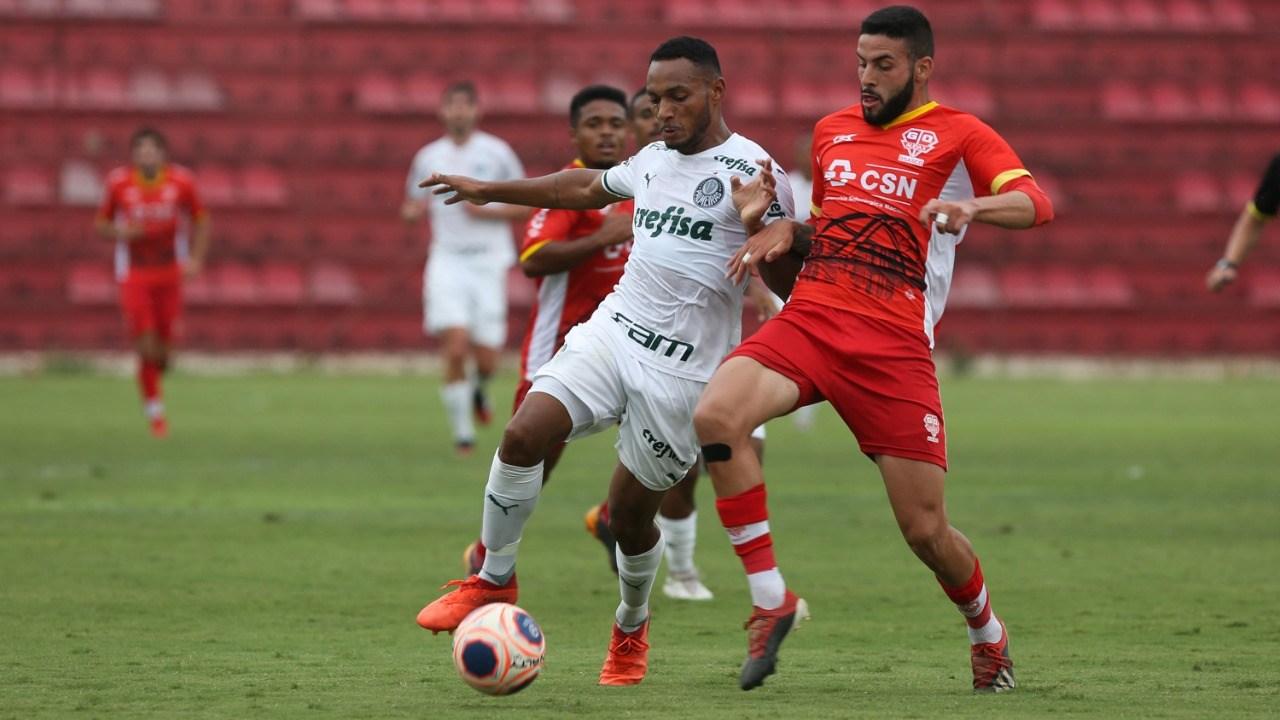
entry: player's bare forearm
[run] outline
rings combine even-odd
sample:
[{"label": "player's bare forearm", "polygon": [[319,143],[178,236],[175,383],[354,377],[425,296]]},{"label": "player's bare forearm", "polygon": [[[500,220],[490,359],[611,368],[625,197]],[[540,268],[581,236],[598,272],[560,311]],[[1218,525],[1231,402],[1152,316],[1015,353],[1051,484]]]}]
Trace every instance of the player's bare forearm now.
[{"label": "player's bare forearm", "polygon": [[472,205],[469,211],[473,216],[482,219],[502,221],[523,221],[530,215],[530,209],[524,206],[499,203],[492,203],[487,205],[480,206]]},{"label": "player's bare forearm", "polygon": [[809,251],[814,228],[808,224],[794,223],[792,246],[789,250],[770,261],[761,262],[758,266],[761,278],[769,289],[776,295],[784,299],[788,299],[794,287],[796,278],[803,266]]},{"label": "player's bare forearm", "polygon": [[435,174],[420,183],[420,187],[432,188],[434,193],[446,196],[446,204],[468,201],[477,204],[496,202],[530,207],[568,209],[597,209],[622,199],[608,192],[601,181],[602,171],[575,168],[536,178],[508,181],[487,182],[460,176]]},{"label": "player's bare forearm", "polygon": [[211,222],[208,214],[203,214],[195,221],[191,254],[191,258],[199,265],[203,265],[208,255],[211,242]]},{"label": "player's bare forearm", "polygon": [[1264,223],[1245,208],[1238,217],[1230,236],[1222,258],[1237,265],[1243,262],[1255,246],[1260,238]]},{"label": "player's bare forearm", "polygon": [[1019,189],[987,197],[976,198],[972,201],[975,207],[973,218],[974,221],[1010,229],[1023,229],[1032,227],[1036,220],[1036,210],[1030,197]]},{"label": "player's bare forearm", "polygon": [[118,233],[114,222],[108,219],[98,217],[95,221],[95,228],[98,234],[103,237],[112,240],[118,240]]},{"label": "player's bare forearm", "polygon": [[600,248],[595,234],[571,241],[557,242],[548,242],[520,261],[521,270],[528,277],[538,277],[570,270],[588,259]]}]

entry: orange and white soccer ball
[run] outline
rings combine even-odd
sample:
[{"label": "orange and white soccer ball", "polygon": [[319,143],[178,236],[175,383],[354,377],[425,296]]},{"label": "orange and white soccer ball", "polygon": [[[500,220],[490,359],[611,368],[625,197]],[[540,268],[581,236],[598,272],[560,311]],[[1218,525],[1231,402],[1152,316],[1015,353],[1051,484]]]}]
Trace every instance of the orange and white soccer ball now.
[{"label": "orange and white soccer ball", "polygon": [[508,695],[522,690],[535,680],[541,671],[545,650],[545,639],[539,626],[527,612],[512,604],[494,603],[480,607],[469,614],[455,630],[453,640],[453,659],[459,674],[469,685],[483,693],[494,695]]}]

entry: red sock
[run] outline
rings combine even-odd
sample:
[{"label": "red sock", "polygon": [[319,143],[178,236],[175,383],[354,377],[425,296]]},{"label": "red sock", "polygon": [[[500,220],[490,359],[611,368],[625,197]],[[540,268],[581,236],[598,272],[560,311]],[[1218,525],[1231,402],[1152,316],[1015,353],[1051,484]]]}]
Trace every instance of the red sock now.
[{"label": "red sock", "polygon": [[736,496],[717,498],[716,509],[734,547],[746,571],[754,605],[764,609],[773,609],[782,605],[785,600],[786,586],[777,567],[768,520],[765,485],[760,484]]},{"label": "red sock", "polygon": [[144,359],[140,361],[138,373],[138,380],[144,401],[148,402],[159,400],[161,395],[160,386],[160,376],[161,372],[158,365],[148,360]]},{"label": "red sock", "polygon": [[610,518],[609,511],[608,500],[606,499],[599,504],[598,522],[607,526]]},{"label": "red sock", "polygon": [[478,537],[475,546],[475,550],[474,550],[478,563],[482,565],[487,554],[487,550],[482,541]]},{"label": "red sock", "polygon": [[961,587],[950,587],[939,578],[938,580],[944,591],[965,617],[970,628],[980,629],[986,626],[991,620],[992,612],[980,564],[975,556],[975,565],[972,577]]}]

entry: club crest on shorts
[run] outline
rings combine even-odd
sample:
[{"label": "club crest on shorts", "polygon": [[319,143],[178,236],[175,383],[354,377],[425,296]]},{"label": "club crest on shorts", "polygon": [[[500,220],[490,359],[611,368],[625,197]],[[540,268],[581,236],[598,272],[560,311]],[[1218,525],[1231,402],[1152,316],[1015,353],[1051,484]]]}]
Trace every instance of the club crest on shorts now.
[{"label": "club crest on shorts", "polygon": [[928,442],[935,443],[939,443],[939,434],[941,430],[941,424],[939,419],[936,415],[929,413],[924,416],[923,421],[924,427],[929,435]]},{"label": "club crest on shorts", "polygon": [[725,192],[723,183],[718,177],[711,177],[702,181],[695,190],[693,196],[693,201],[695,205],[701,208],[710,208],[720,203],[724,196]]}]

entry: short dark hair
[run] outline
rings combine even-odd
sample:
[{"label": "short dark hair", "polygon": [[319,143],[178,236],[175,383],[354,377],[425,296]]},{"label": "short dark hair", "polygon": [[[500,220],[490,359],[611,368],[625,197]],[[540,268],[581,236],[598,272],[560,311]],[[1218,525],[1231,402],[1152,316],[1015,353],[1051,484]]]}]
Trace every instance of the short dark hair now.
[{"label": "short dark hair", "polygon": [[882,35],[892,38],[905,40],[912,59],[932,57],[934,52],[934,42],[931,26],[925,15],[915,7],[903,5],[882,8],[868,15],[863,21],[860,28],[860,34],[869,35]]},{"label": "short dark hair", "polygon": [[584,88],[574,95],[570,104],[570,122],[572,127],[577,127],[582,109],[586,104],[596,100],[603,100],[615,103],[622,107],[625,113],[629,116],[629,109],[625,93],[618,88],[606,85],[592,85]]},{"label": "short dark hair", "polygon": [[448,98],[455,94],[460,93],[466,95],[473,104],[478,101],[478,92],[474,83],[469,80],[461,80],[450,83],[443,91],[441,97]]},{"label": "short dark hair", "polygon": [[145,140],[150,140],[154,142],[163,150],[167,151],[168,147],[166,137],[158,130],[149,126],[144,126],[137,129],[132,135],[130,141],[130,148],[134,148],[140,143]]},{"label": "short dark hair", "polygon": [[687,59],[695,65],[714,72],[716,76],[721,75],[721,68],[716,51],[713,46],[704,40],[688,36],[679,36],[666,40],[651,54],[650,62],[680,59]]},{"label": "short dark hair", "polygon": [[647,98],[648,94],[647,88],[642,87],[634,93],[632,95],[629,102],[630,106],[634,106],[637,101],[642,98]]}]

